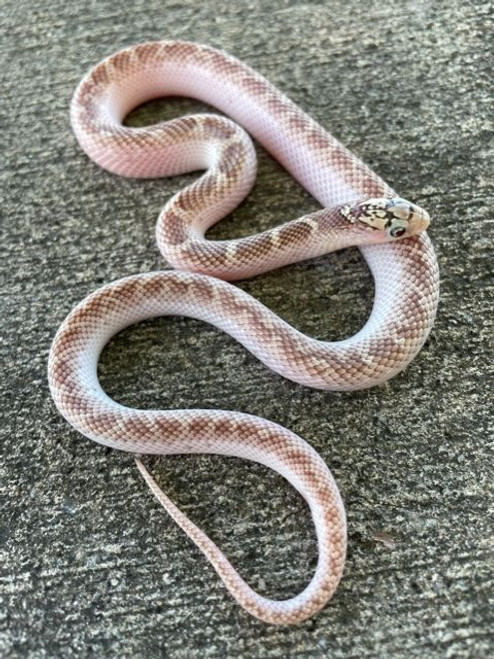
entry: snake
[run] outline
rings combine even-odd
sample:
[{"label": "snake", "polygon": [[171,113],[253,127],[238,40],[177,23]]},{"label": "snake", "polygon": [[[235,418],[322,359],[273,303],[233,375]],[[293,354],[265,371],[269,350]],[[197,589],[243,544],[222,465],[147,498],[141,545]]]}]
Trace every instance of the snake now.
[{"label": "snake", "polygon": [[[341,495],[326,462],[305,440],[276,422],[231,410],[201,409],[133,409],[120,404],[107,395],[98,381],[98,361],[102,350],[111,337],[127,326],[158,316],[187,316],[204,321],[231,335],[275,373],[305,386],[331,391],[348,391],[379,385],[401,371],[419,353],[433,325],[439,294],[438,264],[427,230],[430,218],[426,211],[396,194],[382,179],[263,76],[234,57],[212,47],[178,40],[145,43],[125,48],[93,67],[80,82],[71,102],[71,124],[79,145],[95,163],[114,174],[134,178],[168,177],[199,171],[198,177],[168,201],[157,219],[156,234],[159,249],[171,268],[129,276],[105,285],[92,293],[69,314],[57,332],[50,351],[48,367],[49,387],[59,413],[83,435],[105,446],[133,453],[138,469],[160,503],[209,560],[233,597],[248,613],[270,625],[298,624],[321,610],[335,593],[344,569],[347,543],[346,515]],[[271,600],[250,587],[214,542],[167,497],[142,462],[142,456],[198,453],[231,456],[261,463],[282,475],[306,499],[317,536],[318,558],[314,574],[303,591],[289,599]],[[322,341],[303,334],[231,282],[347,247],[358,247],[373,275],[375,295],[372,310],[361,331],[340,341]],[[229,240],[210,240],[205,234],[211,226],[233,210],[248,195],[256,176],[256,155],[253,137],[316,199],[321,209],[257,234]],[[153,98],[179,95],[198,99],[220,111],[188,115],[142,127],[130,127],[123,121],[130,111]]]}]

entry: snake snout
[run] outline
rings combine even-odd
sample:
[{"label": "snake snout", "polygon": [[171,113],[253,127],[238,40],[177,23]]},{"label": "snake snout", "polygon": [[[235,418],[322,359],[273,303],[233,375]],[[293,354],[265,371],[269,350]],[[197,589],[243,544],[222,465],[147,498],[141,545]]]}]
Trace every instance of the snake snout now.
[{"label": "snake snout", "polygon": [[395,230],[397,234],[396,236],[390,231],[392,237],[398,237],[402,235],[410,236],[415,235],[427,229],[430,222],[430,217],[426,211],[419,206],[401,198],[390,199],[388,211],[391,216],[391,225]]},{"label": "snake snout", "polygon": [[425,231],[428,227],[430,223],[430,216],[425,210],[418,206],[413,205],[412,213],[409,222],[409,234],[416,234]]}]

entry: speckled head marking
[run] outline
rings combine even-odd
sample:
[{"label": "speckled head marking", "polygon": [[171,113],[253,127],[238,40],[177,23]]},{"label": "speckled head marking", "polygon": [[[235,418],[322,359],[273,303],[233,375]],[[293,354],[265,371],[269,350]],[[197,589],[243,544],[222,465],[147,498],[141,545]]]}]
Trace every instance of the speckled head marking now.
[{"label": "speckled head marking", "polygon": [[[71,109],[72,125],[81,146],[96,163],[119,175],[139,178],[168,176],[206,170],[204,174],[168,201],[158,219],[156,234],[159,248],[173,270],[140,274],[105,285],[86,299],[66,318],[55,339],[49,357],[49,384],[54,401],[65,418],[84,435],[107,446],[142,454],[216,453],[254,460],[279,471],[302,495],[310,506],[318,542],[318,564],[310,584],[294,598],[276,602],[252,591],[215,544],[163,494],[139,460],[137,466],[161,504],[206,555],[237,602],[251,614],[271,624],[300,623],[321,609],[335,592],[344,568],[346,545],[346,518],[339,491],[324,461],[304,440],[278,425],[255,416],[209,409],[139,410],[116,404],[102,391],[97,378],[97,362],[103,343],[122,328],[150,317],[183,314],[210,323],[233,336],[268,367],[299,384],[329,390],[353,390],[380,384],[402,370],[418,352],[433,325],[438,296],[438,271],[434,250],[425,232],[429,216],[422,210],[397,196],[386,183],[256,71],[224,53],[208,47],[180,41],[150,43],[128,48],[102,62],[86,75],[74,95]],[[369,321],[356,335],[336,343],[316,340],[299,332],[245,292],[221,280],[246,277],[351,245],[359,245],[376,282],[376,298]],[[234,240],[216,241],[205,239],[206,230],[236,207],[248,193],[256,176],[255,150],[246,129],[320,202],[321,210],[264,232]],[[201,114],[137,129],[122,125],[125,114],[144,101],[167,95],[192,96],[219,109],[230,118]]]},{"label": "speckled head marking", "polygon": [[430,219],[428,213],[420,207],[400,197],[391,198],[371,198],[353,205],[345,205],[342,209],[342,214],[353,224],[359,223],[384,233],[391,238],[395,239],[413,236],[427,229]]}]

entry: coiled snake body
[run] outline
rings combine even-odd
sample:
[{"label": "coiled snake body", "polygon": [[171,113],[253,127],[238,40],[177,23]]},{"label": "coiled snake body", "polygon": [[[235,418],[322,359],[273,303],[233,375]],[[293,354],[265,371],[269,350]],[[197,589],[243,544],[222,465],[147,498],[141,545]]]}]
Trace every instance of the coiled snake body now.
[{"label": "coiled snake body", "polygon": [[[102,167],[125,177],[159,177],[206,169],[195,182],[173,197],[165,206],[157,223],[157,241],[162,254],[177,270],[136,275],[108,284],[85,299],[65,320],[55,338],[49,358],[49,383],[56,405],[65,418],[84,435],[102,444],[138,454],[215,453],[255,460],[278,471],[301,493],[310,507],[318,539],[319,560],[313,579],[302,593],[286,601],[272,601],[252,591],[213,542],[162,493],[138,458],[138,468],[163,506],[207,556],[236,600],[250,613],[267,622],[279,624],[298,623],[318,611],[333,594],[341,578],[346,552],[346,518],[339,492],[325,463],[305,441],[277,424],[250,415],[220,410],[141,410],[125,408],[108,397],[98,384],[97,365],[101,351],[111,336],[132,323],[162,315],[184,315],[204,320],[229,333],[275,372],[307,386],[336,390],[356,389],[379,384],[403,369],[423,345],[434,320],[438,296],[438,272],[435,254],[425,231],[429,220],[424,210],[396,196],[389,186],[259,74],[237,60],[214,49],[181,41],[148,43],[123,50],[95,66],[81,82],[72,100],[71,123],[83,150]],[[375,278],[375,301],[369,320],[354,337],[332,343],[312,339],[295,330],[256,300],[225,281],[245,277],[350,245],[359,246]],[[209,241],[203,236],[210,226],[238,205],[252,187],[257,166],[252,142],[239,124],[247,129],[321,204],[324,209],[257,235],[237,240]],[[220,109],[236,121],[210,114],[188,116],[144,128],[123,127],[122,121],[129,111],[146,100],[165,95],[193,96]]]}]

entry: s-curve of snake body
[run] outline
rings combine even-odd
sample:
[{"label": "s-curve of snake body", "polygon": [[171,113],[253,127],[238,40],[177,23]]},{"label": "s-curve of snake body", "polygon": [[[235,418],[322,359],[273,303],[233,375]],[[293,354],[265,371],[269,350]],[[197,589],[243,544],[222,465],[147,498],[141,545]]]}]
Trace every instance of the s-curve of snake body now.
[{"label": "s-curve of snake body", "polygon": [[[402,370],[420,350],[433,324],[438,298],[438,268],[432,245],[425,231],[430,219],[424,210],[396,195],[388,185],[261,75],[231,56],[210,47],[179,41],[164,41],[132,46],[102,61],[83,78],[74,95],[71,108],[71,124],[82,149],[102,167],[121,176],[141,178],[165,177],[203,170],[199,178],[168,201],[159,216],[156,233],[159,249],[173,270],[134,275],[108,284],[91,294],[70,313],[55,336],[49,359],[49,385],[58,410],[83,435],[103,445],[135,453],[138,469],[161,504],[208,558],[235,600],[252,615],[270,624],[296,624],[317,613],[333,595],[341,578],[346,554],[346,521],[343,503],[330,471],[318,453],[296,434],[268,420],[239,412],[204,409],[144,410],[125,407],[108,397],[97,380],[99,354],[110,338],[126,326],[157,316],[176,315],[198,318],[230,334],[276,373],[306,386],[329,390],[352,390],[378,385]],[[318,542],[318,564],[310,583],[299,595],[283,601],[270,600],[251,589],[209,537],[190,521],[160,489],[139,459],[139,454],[190,454],[195,453],[221,454],[256,461],[279,472],[302,494],[311,511]],[[359,247],[375,279],[375,300],[365,327],[352,337],[335,342],[316,340],[301,333],[227,280],[236,280],[349,246]],[[235,208],[247,196],[256,175],[256,156],[247,130],[321,204],[322,209],[257,235],[216,242],[205,238],[207,229]],[[193,97],[214,106],[230,118],[209,114],[186,116],[143,128],[125,127],[122,121],[131,110],[150,99],[171,95]]]}]

